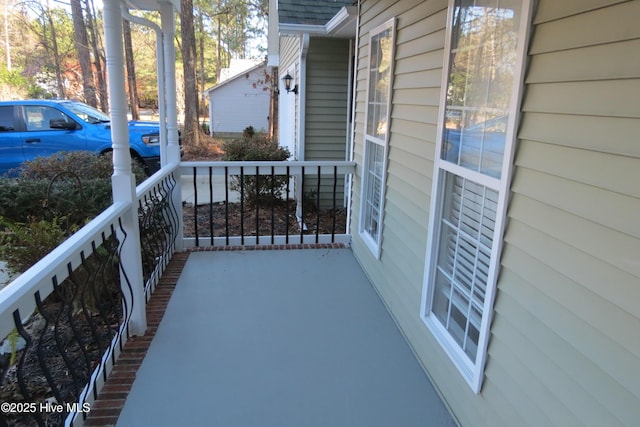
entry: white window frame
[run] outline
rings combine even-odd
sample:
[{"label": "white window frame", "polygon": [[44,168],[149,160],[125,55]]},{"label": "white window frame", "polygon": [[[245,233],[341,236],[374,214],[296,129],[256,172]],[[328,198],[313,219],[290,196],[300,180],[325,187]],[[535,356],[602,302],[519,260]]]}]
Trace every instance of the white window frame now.
[{"label": "white window frame", "polygon": [[[395,17],[372,29],[369,33],[369,45],[366,87],[367,91],[365,104],[363,150],[363,164],[360,213],[359,218],[359,233],[363,241],[371,251],[376,258],[380,258],[381,252],[381,243],[383,224],[383,217],[385,202],[386,172],[388,160],[388,146],[390,127],[394,73],[395,51]],[[386,127],[384,138],[368,134],[369,125],[370,87],[372,38],[387,30],[390,30],[391,38],[390,77],[387,96]],[[380,202],[378,213],[376,218],[378,226],[374,236],[366,228],[368,217],[367,209],[368,197],[369,173],[371,166],[369,160],[369,144],[375,144],[383,149],[383,159],[380,189],[378,194]]]},{"label": "white window frame", "polygon": [[[522,7],[516,52],[517,56],[511,96],[501,177],[499,179],[466,168],[442,159],[443,139],[449,77],[452,30],[455,0],[449,0],[447,17],[444,60],[439,113],[430,211],[421,307],[421,318],[474,392],[479,393],[482,387],[495,297],[507,210],[517,126],[522,92],[531,19],[534,0],[522,0]],[[436,269],[438,262],[440,239],[440,224],[443,213],[445,177],[447,173],[459,176],[498,192],[498,197],[493,240],[477,348],[474,361],[468,356],[432,311]]]}]

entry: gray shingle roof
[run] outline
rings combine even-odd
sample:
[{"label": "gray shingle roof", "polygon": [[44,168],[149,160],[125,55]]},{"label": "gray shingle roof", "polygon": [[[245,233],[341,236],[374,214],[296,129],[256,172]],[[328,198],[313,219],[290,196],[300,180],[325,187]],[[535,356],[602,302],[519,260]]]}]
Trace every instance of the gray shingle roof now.
[{"label": "gray shingle roof", "polygon": [[349,6],[353,4],[354,0],[322,0],[318,1],[306,0],[278,0],[279,23],[294,24],[324,25],[344,6]]}]

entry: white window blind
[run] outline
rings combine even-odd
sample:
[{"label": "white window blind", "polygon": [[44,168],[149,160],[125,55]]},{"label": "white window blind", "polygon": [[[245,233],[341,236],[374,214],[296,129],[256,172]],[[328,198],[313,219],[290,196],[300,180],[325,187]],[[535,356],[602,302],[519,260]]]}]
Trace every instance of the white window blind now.
[{"label": "white window blind", "polygon": [[459,176],[447,173],[444,210],[441,222],[441,237],[433,302],[433,312],[468,356],[473,359],[476,355],[483,308],[489,273],[491,252],[495,225],[498,196],[497,192]]}]

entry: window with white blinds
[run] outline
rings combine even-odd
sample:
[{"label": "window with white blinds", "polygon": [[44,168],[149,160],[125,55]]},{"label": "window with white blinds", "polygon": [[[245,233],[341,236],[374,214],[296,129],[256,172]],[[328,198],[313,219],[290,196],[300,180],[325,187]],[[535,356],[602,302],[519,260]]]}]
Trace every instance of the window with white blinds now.
[{"label": "window with white blinds", "polygon": [[435,315],[465,353],[472,359],[476,355],[489,274],[492,245],[495,227],[498,193],[462,177],[447,173],[445,180],[445,197],[440,227],[441,232],[432,310]]},{"label": "window with white blinds", "polygon": [[445,71],[438,134],[438,156],[435,163],[425,278],[422,311],[423,319],[473,389],[478,393],[481,386],[488,342],[503,228],[518,107],[531,5],[529,0],[450,0],[448,14]]},{"label": "window with white blinds", "polygon": [[391,83],[393,75],[394,18],[371,31],[369,41],[369,56],[365,131],[364,144],[364,151],[362,197],[362,204],[360,212],[360,233],[364,241],[376,256],[380,255],[386,162],[386,152],[389,130]]}]

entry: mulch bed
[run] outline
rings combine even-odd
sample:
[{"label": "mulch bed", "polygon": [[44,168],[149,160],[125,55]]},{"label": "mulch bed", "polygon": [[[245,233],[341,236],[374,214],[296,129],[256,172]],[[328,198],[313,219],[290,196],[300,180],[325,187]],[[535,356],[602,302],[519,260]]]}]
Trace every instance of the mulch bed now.
[{"label": "mulch bed", "polygon": [[[243,206],[239,203],[216,203],[197,206],[189,205],[183,205],[184,237],[195,237],[197,228],[198,237],[212,237],[225,237],[228,229],[229,236],[256,236],[256,228],[260,236],[283,235],[300,235],[300,229],[296,214],[296,201],[288,200],[265,206]],[[302,234],[315,234],[317,229],[319,234],[344,234],[346,230],[346,209],[321,209],[319,210],[305,208],[304,219],[305,229]]]}]

